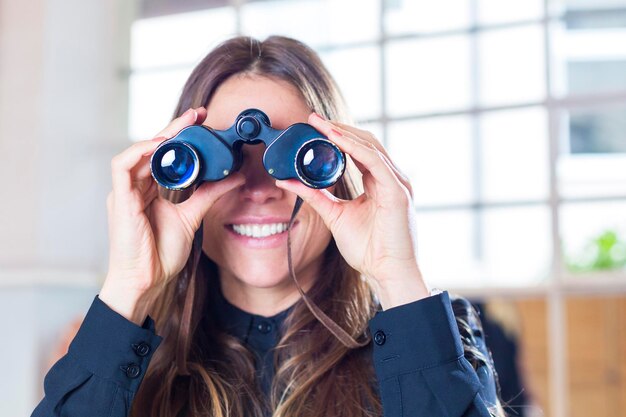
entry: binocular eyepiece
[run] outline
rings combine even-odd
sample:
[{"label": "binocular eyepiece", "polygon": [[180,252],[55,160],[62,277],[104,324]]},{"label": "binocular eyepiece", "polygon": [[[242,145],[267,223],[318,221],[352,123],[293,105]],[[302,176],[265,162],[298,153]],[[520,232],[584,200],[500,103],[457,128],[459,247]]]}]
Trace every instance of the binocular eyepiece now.
[{"label": "binocular eyepiece", "polygon": [[225,130],[216,130],[203,125],[192,125],[181,130],[176,136],[161,143],[157,148],[151,158],[151,174],[160,186],[174,190],[182,190],[203,181],[219,181],[240,168],[243,159],[241,149],[243,143],[254,144],[262,142],[267,146],[263,155],[263,163],[266,170],[272,177],[282,180],[295,178],[311,188],[326,188],[335,184],[344,173],[346,163],[344,153],[326,137],[310,125],[305,123],[296,123],[283,130],[272,129],[268,115],[257,109],[247,109],[239,114],[231,127]]}]

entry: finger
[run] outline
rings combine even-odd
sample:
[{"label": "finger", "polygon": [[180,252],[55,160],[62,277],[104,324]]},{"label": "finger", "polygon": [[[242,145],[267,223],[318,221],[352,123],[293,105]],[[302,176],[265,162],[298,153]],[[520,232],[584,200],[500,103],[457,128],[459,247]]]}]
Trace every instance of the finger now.
[{"label": "finger", "polygon": [[198,187],[188,199],[177,205],[179,212],[184,218],[194,234],[197,229],[198,229],[203,219],[215,202],[225,194],[245,183],[245,176],[239,172],[235,172],[222,180],[214,182],[205,182]]},{"label": "finger", "polygon": [[[153,192],[154,196],[158,195],[158,189],[156,181],[152,177],[151,162],[150,158],[153,152],[149,152],[144,154],[141,160],[132,168],[130,173],[131,179],[131,188],[138,190],[143,197],[146,207],[154,198],[149,196],[148,193]],[[162,138],[154,138],[155,141]]]},{"label": "finger", "polygon": [[413,192],[411,183],[409,177],[393,163],[389,154],[385,147],[382,144],[371,132],[364,130],[342,123],[334,121],[328,121],[332,124],[341,132],[345,135],[350,135],[362,141],[368,142],[381,152],[387,163],[402,183],[409,191],[412,198]]},{"label": "finger", "polygon": [[327,121],[336,127],[343,132],[349,132],[358,137],[373,144],[378,150],[386,156],[389,157],[389,155],[387,151],[380,141],[370,132],[359,128],[336,121],[332,120]]},{"label": "finger", "polygon": [[364,169],[371,172],[373,176],[383,187],[387,186],[391,183],[400,183],[398,178],[382,157],[382,153],[377,150],[371,143],[359,140],[354,138],[349,135],[345,135],[334,127],[331,123],[323,119],[313,112],[309,117],[309,123],[327,137],[343,151],[349,154],[355,162],[361,163]]},{"label": "finger", "polygon": [[328,228],[332,230],[335,223],[340,216],[345,202],[346,204],[348,200],[343,200],[335,196],[329,191],[325,189],[314,189],[306,186],[297,180],[276,180],[276,186],[299,196],[318,213]]},{"label": "finger", "polygon": [[150,178],[144,178],[146,179],[134,181],[132,187],[133,185],[133,190],[137,191],[138,193],[142,195],[145,200],[146,197],[146,193],[151,189],[154,184],[157,189],[159,187],[158,186],[156,182]]},{"label": "finger", "polygon": [[[395,175],[397,179],[408,191],[411,197],[413,197],[413,191],[411,183],[408,177],[394,165],[392,161],[383,153],[381,151],[380,156],[388,166],[390,170],[392,170]],[[353,161],[357,167],[362,173],[365,177],[369,172],[363,165],[357,161]]]},{"label": "finger", "polygon": [[131,175],[133,182],[143,181],[151,177],[151,171],[150,156],[144,156],[140,161],[131,171]]},{"label": "finger", "polygon": [[387,163],[394,172],[402,184],[406,187],[409,192],[410,196],[413,197],[413,190],[409,177],[400,170],[397,167],[389,158],[389,157],[384,154],[382,154],[383,157]]},{"label": "finger", "polygon": [[207,116],[207,110],[206,108],[201,106],[202,107],[195,108],[196,112],[197,112],[198,116],[195,123],[198,124],[200,124],[204,122]]},{"label": "finger", "polygon": [[370,172],[366,169],[363,165],[363,164],[357,161],[349,155],[346,156],[348,157],[357,168],[359,172],[363,175],[364,175]]},{"label": "finger", "polygon": [[184,128],[193,125],[198,119],[199,113],[194,109],[191,108],[186,111],[179,117],[173,120],[162,130],[154,137],[164,137],[169,139],[174,136]]},{"label": "finger", "polygon": [[113,189],[116,194],[129,192],[132,186],[132,178],[131,171],[140,163],[147,153],[152,153],[161,141],[153,140],[148,140],[135,143],[121,153],[112,158],[111,163]]},{"label": "finger", "polygon": [[145,181],[141,186],[144,204],[144,207],[148,207],[159,195],[159,192],[157,183],[153,181]]}]

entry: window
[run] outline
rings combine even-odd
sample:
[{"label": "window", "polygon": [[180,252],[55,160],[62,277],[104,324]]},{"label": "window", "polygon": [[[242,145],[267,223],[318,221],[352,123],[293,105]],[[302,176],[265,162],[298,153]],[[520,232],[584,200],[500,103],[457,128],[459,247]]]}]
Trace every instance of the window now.
[{"label": "window", "polygon": [[[171,118],[184,83],[195,64],[213,47],[223,40],[236,35],[236,15],[233,7],[219,7],[213,9],[159,16],[136,20],[132,26],[131,39],[131,64],[129,98],[129,134],[132,140],[139,140],[151,137],[162,129]],[[147,7],[149,11],[158,14],[158,10]],[[181,7],[186,2],[180,2]]]},{"label": "window", "polygon": [[[617,0],[592,3],[580,0],[552,1],[546,9],[540,0],[506,3],[493,0],[441,2],[435,4],[398,0],[338,0],[256,1],[230,5],[223,0],[207,10],[205,5],[190,0],[165,7],[163,16],[153,2],[147,17],[136,21],[133,27],[130,85],[130,136],[135,139],[149,137],[168,121],[188,73],[204,54],[219,42],[238,33],[264,38],[275,33],[299,38],[316,48],[343,90],[355,118],[363,127],[378,133],[401,168],[411,177],[416,190],[415,205],[423,225],[421,255],[429,263],[433,281],[450,275],[428,247],[444,245],[435,219],[458,215],[458,234],[467,233],[457,251],[459,269],[474,275],[473,285],[524,285],[544,282],[562,268],[551,266],[552,259],[536,253],[532,268],[522,268],[520,259],[511,259],[510,267],[488,273],[503,259],[496,249],[521,240],[516,233],[492,235],[487,228],[507,212],[519,214],[519,223],[550,230],[569,205],[581,199],[611,199],[608,205],[623,203],[626,196],[626,111],[626,18],[626,4]],[[526,247],[544,247],[545,239],[552,242],[546,253],[565,252],[570,234],[559,230],[560,235],[524,234]],[[607,228],[620,229],[620,225],[598,224],[597,234]],[[468,282],[458,276],[448,284],[466,286]],[[614,16],[604,25],[599,17]],[[185,13],[171,14],[177,7]]]},{"label": "window", "polygon": [[561,329],[565,322],[563,301],[570,290],[623,291],[626,287],[626,46],[626,0],[442,0],[434,3],[409,0],[273,0],[221,2],[213,9],[141,19],[134,24],[131,77],[130,136],[136,139],[151,136],[169,119],[185,77],[207,50],[230,35],[245,34],[263,38],[273,33],[292,36],[313,46],[334,74],[359,125],[375,133],[386,144],[395,162],[412,178],[418,222],[418,255],[424,271],[432,284],[469,294],[519,294],[521,290],[545,296],[550,332],[551,387],[557,399],[551,414],[557,417],[566,416],[567,380],[563,377],[566,365],[561,353],[567,346]]}]

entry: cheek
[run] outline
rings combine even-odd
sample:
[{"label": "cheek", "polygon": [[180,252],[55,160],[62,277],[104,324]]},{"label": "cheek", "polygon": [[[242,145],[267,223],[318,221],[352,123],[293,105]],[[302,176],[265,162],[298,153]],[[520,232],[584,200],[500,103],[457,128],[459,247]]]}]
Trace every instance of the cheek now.
[{"label": "cheek", "polygon": [[221,220],[220,213],[223,213],[226,208],[219,204],[222,201],[220,200],[211,208],[203,220],[203,242],[202,246],[205,253],[212,259],[217,260],[217,258],[221,258],[223,254],[222,247],[219,242],[223,240],[223,237],[226,232],[223,226],[223,221]]},{"label": "cheek", "polygon": [[304,233],[302,244],[304,252],[311,251],[313,255],[317,255],[324,250],[330,241],[332,236],[330,232],[319,215],[311,210],[311,212],[307,213],[306,229]]},{"label": "cheek", "polygon": [[216,239],[217,234],[214,225],[209,223],[205,222],[203,226],[203,241],[202,248],[205,254],[210,258],[215,261],[221,258],[222,256],[221,252],[217,243],[218,239]]}]

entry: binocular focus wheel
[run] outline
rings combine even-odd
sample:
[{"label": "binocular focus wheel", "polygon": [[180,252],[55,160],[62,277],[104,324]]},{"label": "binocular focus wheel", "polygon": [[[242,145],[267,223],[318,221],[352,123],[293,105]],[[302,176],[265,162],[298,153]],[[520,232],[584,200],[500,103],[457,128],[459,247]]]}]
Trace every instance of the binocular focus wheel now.
[{"label": "binocular focus wheel", "polygon": [[268,126],[272,127],[268,116],[260,110],[256,109],[249,109],[239,114],[236,124],[236,131],[239,136],[245,140],[251,140],[257,138],[261,130],[261,126],[259,120]]},{"label": "binocular focus wheel", "polygon": [[238,120],[236,128],[237,134],[242,138],[246,140],[250,140],[257,137],[261,129],[261,127],[257,119],[250,116],[246,116]]}]

